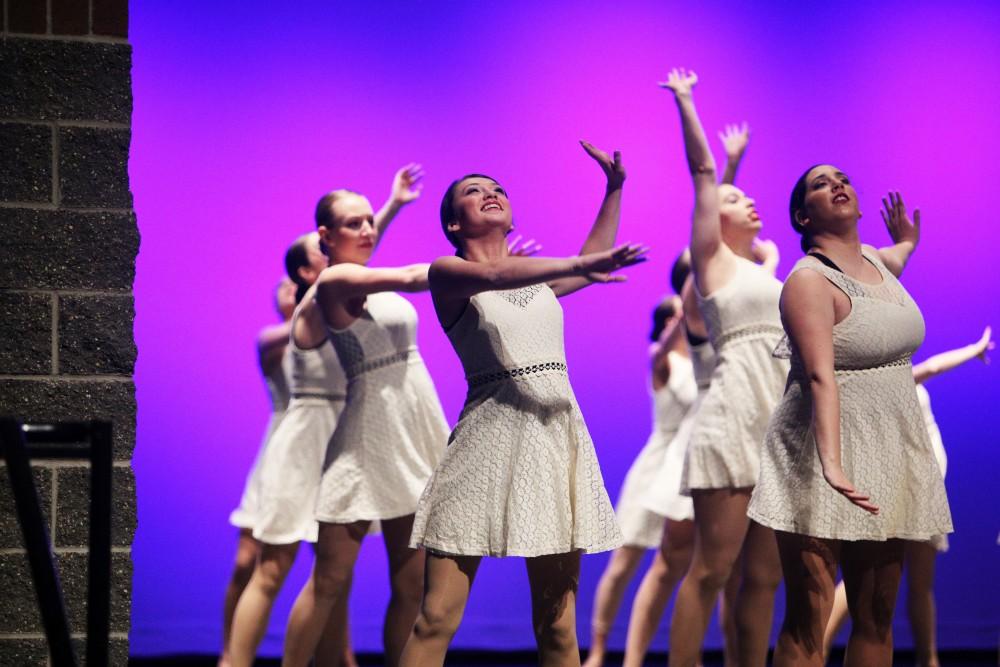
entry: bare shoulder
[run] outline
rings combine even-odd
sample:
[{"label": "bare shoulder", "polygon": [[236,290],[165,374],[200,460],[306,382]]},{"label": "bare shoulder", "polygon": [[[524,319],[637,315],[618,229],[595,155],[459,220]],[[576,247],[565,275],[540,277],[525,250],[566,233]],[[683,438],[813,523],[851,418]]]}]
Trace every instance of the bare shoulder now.
[{"label": "bare shoulder", "polygon": [[361,265],[346,262],[328,267],[320,273],[317,283],[321,285],[335,284],[339,282],[349,281],[364,275],[369,269]]},{"label": "bare shoulder", "polygon": [[799,303],[830,294],[829,281],[822,273],[807,266],[803,266],[792,272],[784,282],[781,297],[782,303]]}]

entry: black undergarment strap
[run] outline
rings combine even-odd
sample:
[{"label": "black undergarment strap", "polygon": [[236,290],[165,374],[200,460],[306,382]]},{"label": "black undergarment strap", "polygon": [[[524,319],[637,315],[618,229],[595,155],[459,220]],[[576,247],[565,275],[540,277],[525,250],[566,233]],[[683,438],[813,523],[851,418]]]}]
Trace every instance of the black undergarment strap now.
[{"label": "black undergarment strap", "polygon": [[815,251],[811,251],[807,254],[816,258],[822,263],[828,267],[841,273],[844,273],[833,261],[823,254],[819,252]]},{"label": "black undergarment strap", "polygon": [[708,342],[708,338],[703,337],[693,334],[687,329],[685,329],[685,333],[688,343],[693,347],[703,344]]}]

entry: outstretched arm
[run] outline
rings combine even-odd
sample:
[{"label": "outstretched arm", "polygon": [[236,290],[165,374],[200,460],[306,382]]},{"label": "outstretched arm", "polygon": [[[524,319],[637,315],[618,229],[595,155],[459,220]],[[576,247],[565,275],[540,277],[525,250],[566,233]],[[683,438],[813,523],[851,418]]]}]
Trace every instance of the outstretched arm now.
[{"label": "outstretched arm", "polygon": [[447,327],[457,319],[471,296],[484,291],[514,289],[540,283],[549,283],[562,278],[574,278],[588,282],[621,282],[625,277],[611,275],[613,271],[645,261],[648,249],[642,246],[628,244],[600,252],[562,259],[550,258],[506,257],[489,262],[471,262],[458,257],[448,256],[440,258],[431,265],[429,276],[432,294],[440,321]]},{"label": "outstretched arm", "polygon": [[702,294],[709,293],[705,288],[705,275],[710,264],[726,250],[722,241],[716,178],[716,165],[693,101],[693,88],[698,81],[697,74],[681,69],[674,69],[660,86],[671,90],[674,94],[680,115],[686,155],[695,190],[695,204],[693,216],[690,248],[696,284]]},{"label": "outstretched arm", "polygon": [[721,182],[727,184],[734,184],[737,171],[747,148],[749,140],[749,128],[745,121],[740,125],[727,125],[723,132],[719,132],[719,137],[723,144],[727,159],[724,175]]},{"label": "outstretched arm", "polygon": [[812,401],[812,428],[824,477],[828,484],[857,506],[875,515],[879,510],[870,500],[868,495],[856,489],[843,472],[841,454],[840,412],[839,392],[834,375],[833,327],[835,322],[834,302],[825,278],[816,271],[804,270],[793,273],[785,283],[780,302],[782,321],[791,342],[801,358]]},{"label": "outstretched arm", "polygon": [[[598,164],[606,176],[606,188],[597,217],[580,252],[581,255],[609,250],[614,246],[620,221],[621,197],[623,184],[626,177],[619,150],[611,156],[585,141],[580,141],[583,148]],[[551,281],[549,285],[558,297],[565,296],[593,283],[582,276],[573,276]]]},{"label": "outstretched arm", "polygon": [[372,268],[350,263],[342,263],[329,267],[322,272],[317,282],[317,298],[321,304],[332,303],[342,303],[350,299],[360,297],[379,292],[391,291],[416,292],[428,290],[428,272],[429,264],[423,263],[393,268]]},{"label": "outstretched arm", "polygon": [[888,199],[882,198],[883,208],[880,212],[894,245],[889,246],[878,249],[879,257],[889,270],[897,277],[901,275],[909,259],[919,242],[921,225],[921,218],[919,209],[914,209],[912,222],[906,211],[906,207],[899,192],[889,192]]},{"label": "outstretched arm", "polygon": [[987,326],[979,340],[975,343],[935,355],[918,364],[913,366],[913,376],[916,384],[921,384],[933,377],[953,369],[975,358],[979,358],[985,363],[990,363],[987,353],[995,348],[995,344],[991,339],[991,327]]},{"label": "outstretched arm", "polygon": [[393,179],[390,196],[383,206],[374,216],[374,223],[376,234],[376,245],[380,242],[390,223],[403,207],[419,198],[421,190],[423,185],[421,181],[424,175],[421,165],[414,163],[409,163],[397,171]]}]

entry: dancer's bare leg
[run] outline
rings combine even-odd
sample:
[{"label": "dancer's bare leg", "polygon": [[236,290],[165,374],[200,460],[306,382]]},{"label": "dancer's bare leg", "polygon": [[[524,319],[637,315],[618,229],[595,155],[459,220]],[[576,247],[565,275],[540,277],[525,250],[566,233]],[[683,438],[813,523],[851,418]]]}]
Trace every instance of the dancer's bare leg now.
[{"label": "dancer's bare leg", "polygon": [[623,667],[641,667],[667,604],[677,584],[687,571],[693,555],[695,536],[694,521],[673,521],[668,519],[665,523],[661,544],[650,567],[644,576],[635,597],[629,621]]},{"label": "dancer's bare leg", "polygon": [[331,612],[316,649],[312,667],[358,667],[356,659],[351,648],[348,603],[349,594],[337,602]]},{"label": "dancer's bare leg", "polygon": [[233,571],[229,582],[227,586],[224,600],[223,637],[223,646],[217,667],[230,667],[229,648],[233,618],[238,601],[252,576],[260,550],[260,543],[253,538],[251,529],[242,528],[239,532],[237,551]]},{"label": "dancer's bare leg", "polygon": [[363,538],[367,532],[370,522],[361,521],[349,524],[333,524],[320,522],[315,561],[311,575],[296,599],[287,624],[282,665],[289,667],[305,667],[316,652],[320,638],[334,608],[339,604],[346,604],[352,580],[353,570]]},{"label": "dancer's bare leg", "polygon": [[774,597],[781,580],[781,565],[773,529],[751,521],[743,548],[742,567],[742,580],[736,600],[736,617],[739,664],[757,667],[766,665],[773,619]]},{"label": "dancer's bare leg", "polygon": [[841,562],[852,626],[844,661],[845,667],[889,667],[892,663],[893,638],[892,633],[892,622],[898,589],[902,573],[903,555],[903,540],[889,540],[885,542],[862,541],[842,543]]},{"label": "dancer's bare leg", "polygon": [[591,626],[591,643],[584,667],[602,667],[607,646],[607,639],[623,598],[626,588],[633,577],[645,552],[644,548],[633,546],[623,546],[613,551],[596,589],[594,608]]},{"label": "dancer's bare leg", "polygon": [[427,553],[425,567],[425,589],[418,616],[400,659],[400,667],[439,667],[443,665],[448,646],[459,626],[469,595],[473,581],[481,559],[477,556],[450,556]]},{"label": "dancer's bare leg", "polygon": [[918,667],[939,667],[936,642],[936,615],[934,591],[935,567],[937,555],[936,547],[927,542],[917,542],[907,541],[904,548],[908,587],[908,614],[914,641],[917,663]]},{"label": "dancer's bare leg", "polygon": [[824,634],[823,647],[824,663],[828,661],[834,642],[848,620],[849,616],[847,601],[846,590],[842,580],[836,587],[833,606]]},{"label": "dancer's bare leg", "polygon": [[777,540],[786,588],[786,607],[784,620],[775,650],[773,665],[777,667],[820,667],[824,664],[823,645],[823,635],[833,602],[836,578],[837,563],[841,546],[838,541],[821,539],[785,532],[777,532]]},{"label": "dancer's bare leg", "polygon": [[256,651],[266,631],[272,606],[293,563],[299,546],[298,542],[292,544],[282,545],[263,544],[258,561],[250,581],[240,597],[234,615],[230,645],[230,654],[231,664],[235,667],[250,667],[255,657]]},{"label": "dancer's bare leg", "polygon": [[751,489],[731,489],[694,490],[692,494],[694,503],[696,534],[694,553],[691,565],[680,587],[671,620],[669,663],[671,667],[694,667],[698,662],[704,638],[718,594],[727,582],[740,552],[748,526],[747,510]]},{"label": "dancer's bare leg", "polygon": [[574,551],[569,553],[525,558],[532,600],[532,623],[538,649],[540,667],[572,667],[580,665],[580,656],[576,632],[576,598],[578,589],[581,551]]},{"label": "dancer's bare leg", "polygon": [[383,626],[383,640],[386,666],[394,667],[399,664],[401,654],[411,632],[420,609],[423,587],[425,552],[408,546],[412,531],[414,514],[381,522],[389,562],[391,595]]},{"label": "dancer's bare leg", "polygon": [[743,551],[734,568],[719,598],[718,617],[723,636],[724,667],[739,667],[738,630],[736,619],[736,602],[742,580],[742,565]]}]

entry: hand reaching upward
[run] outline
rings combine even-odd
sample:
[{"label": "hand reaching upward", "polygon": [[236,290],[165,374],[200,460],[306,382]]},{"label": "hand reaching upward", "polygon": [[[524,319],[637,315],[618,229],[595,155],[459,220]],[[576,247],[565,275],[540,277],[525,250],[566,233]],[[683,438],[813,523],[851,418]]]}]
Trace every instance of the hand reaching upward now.
[{"label": "hand reaching upward", "polygon": [[424,173],[422,166],[416,163],[409,163],[397,171],[393,179],[391,191],[391,199],[400,206],[408,204],[419,198],[423,185],[422,180]]},{"label": "hand reaching upward", "polygon": [[621,188],[626,177],[626,173],[621,158],[621,151],[613,151],[613,157],[589,143],[582,140],[580,142],[585,151],[596,161],[606,176],[607,180],[607,186],[609,190]]},{"label": "hand reaching upward", "polygon": [[693,71],[689,72],[683,68],[675,68],[669,73],[666,81],[662,81],[658,83],[659,87],[670,89],[676,97],[686,96],[690,96],[698,80],[697,74]]},{"label": "hand reaching upward", "polygon": [[880,212],[892,240],[896,244],[909,242],[915,248],[919,242],[921,225],[921,218],[919,208],[914,209],[912,223],[907,211],[900,192],[888,192],[888,199],[882,198],[883,208]]},{"label": "hand reaching upward", "polygon": [[718,135],[723,145],[728,160],[738,160],[746,150],[749,142],[749,127],[745,121],[741,125],[731,124],[727,124],[721,133],[720,131]]},{"label": "hand reaching upward", "polygon": [[529,257],[534,255],[541,251],[542,246],[533,239],[523,241],[522,236],[519,234],[508,242],[508,252],[511,256],[524,257]]}]

